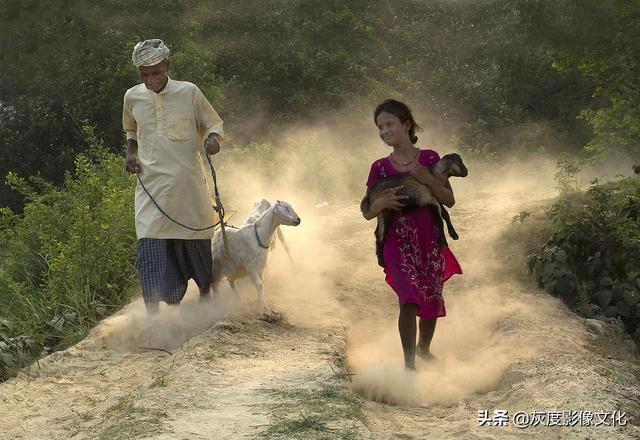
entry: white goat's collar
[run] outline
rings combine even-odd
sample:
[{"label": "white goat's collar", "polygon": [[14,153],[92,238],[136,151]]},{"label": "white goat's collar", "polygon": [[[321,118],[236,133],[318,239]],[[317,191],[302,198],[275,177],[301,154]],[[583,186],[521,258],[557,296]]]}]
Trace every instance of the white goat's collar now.
[{"label": "white goat's collar", "polygon": [[258,224],[254,223],[254,230],[255,236],[260,247],[261,247],[265,249],[269,249],[269,247],[264,245],[261,240],[258,233],[257,225]]}]

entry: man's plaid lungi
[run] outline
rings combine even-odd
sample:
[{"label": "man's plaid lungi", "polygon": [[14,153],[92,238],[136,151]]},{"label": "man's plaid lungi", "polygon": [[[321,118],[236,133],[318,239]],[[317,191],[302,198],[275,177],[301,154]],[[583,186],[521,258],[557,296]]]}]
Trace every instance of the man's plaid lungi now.
[{"label": "man's plaid lungi", "polygon": [[192,277],[199,287],[206,287],[211,283],[212,273],[211,239],[184,240],[180,239],[159,239],[143,238],[138,240],[137,249],[137,263],[140,274],[143,296],[145,303],[157,303],[164,300],[167,304],[179,304],[186,291],[188,280]]}]

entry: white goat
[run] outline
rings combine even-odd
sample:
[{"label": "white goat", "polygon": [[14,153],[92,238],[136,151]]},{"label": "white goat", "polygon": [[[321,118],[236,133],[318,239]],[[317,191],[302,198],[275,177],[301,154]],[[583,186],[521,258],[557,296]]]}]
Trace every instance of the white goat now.
[{"label": "white goat", "polygon": [[263,198],[262,199],[255,201],[252,210],[249,215],[245,220],[242,226],[244,226],[255,223],[260,216],[271,207],[271,203],[267,199]]},{"label": "white goat", "polygon": [[245,224],[238,229],[230,228],[226,229],[229,252],[225,253],[223,240],[220,231],[216,233],[212,242],[213,268],[212,287],[214,292],[223,275],[227,280],[233,290],[237,295],[235,282],[238,278],[249,276],[253,282],[258,292],[260,307],[265,308],[265,304],[262,279],[267,260],[269,245],[272,241],[276,228],[280,225],[287,225],[296,226],[300,224],[300,219],[288,202],[278,201],[264,212],[260,216],[254,223]]},{"label": "white goat", "polygon": [[[271,207],[271,203],[267,199],[263,198],[254,202],[252,210],[249,215],[245,220],[242,226],[244,226],[255,223],[258,218],[269,208]],[[289,258],[292,267],[295,267],[294,263],[292,258],[287,244],[284,238],[281,228],[278,226],[276,229],[276,233],[277,237],[282,244]],[[276,245],[276,240],[274,236],[269,246],[271,250],[275,249]]]}]

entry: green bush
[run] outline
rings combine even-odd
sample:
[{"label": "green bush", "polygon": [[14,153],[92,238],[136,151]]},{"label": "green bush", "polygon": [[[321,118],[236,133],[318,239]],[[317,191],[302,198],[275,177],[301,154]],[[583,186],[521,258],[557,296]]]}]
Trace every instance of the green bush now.
[{"label": "green bush", "polygon": [[78,339],[103,316],[118,309],[129,301],[129,288],[135,275],[134,187],[132,177],[125,172],[122,158],[111,153],[94,137],[92,129],[86,129],[85,134],[89,149],[76,157],[74,174],[67,173],[63,188],[58,188],[40,179],[26,180],[10,173],[6,181],[27,200],[22,216],[5,209],[0,212],[0,252],[3,258],[0,264],[0,316],[3,320],[4,330],[0,338],[0,352],[10,356],[0,357],[0,365],[14,367],[22,365],[28,357],[20,353],[35,353],[44,348],[64,345]]},{"label": "green bush", "polygon": [[36,337],[32,337],[23,335],[13,336],[14,327],[8,320],[0,319],[0,381],[6,380],[17,368],[25,364],[32,358],[40,354],[44,343],[44,337],[40,335]]},{"label": "green bush", "polygon": [[536,252],[529,256],[529,266],[540,286],[551,293],[561,297],[580,314],[589,317],[618,317],[624,322],[627,329],[640,341],[640,218],[640,180],[633,178],[624,178],[614,182],[603,184],[594,179],[587,192],[566,194],[560,198],[552,207],[548,214],[556,229],[555,234]]}]

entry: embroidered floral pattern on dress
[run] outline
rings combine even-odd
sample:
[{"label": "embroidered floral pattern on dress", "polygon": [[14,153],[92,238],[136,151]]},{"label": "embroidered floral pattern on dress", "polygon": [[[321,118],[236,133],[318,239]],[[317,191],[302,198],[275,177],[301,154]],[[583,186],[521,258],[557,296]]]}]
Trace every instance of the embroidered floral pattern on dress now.
[{"label": "embroidered floral pattern on dress", "polygon": [[380,159],[378,162],[377,160],[377,165],[379,170],[380,176],[384,178],[385,177],[387,177],[387,175],[382,162]]},{"label": "embroidered floral pattern on dress", "polygon": [[400,247],[400,268],[408,277],[412,286],[423,297],[427,303],[437,302],[442,303],[444,257],[439,246],[436,241],[432,242],[426,255],[423,257],[419,244],[418,235],[418,229],[413,218],[400,214],[397,220],[397,224],[395,232],[397,234]]}]

